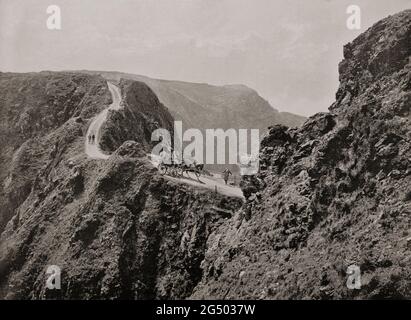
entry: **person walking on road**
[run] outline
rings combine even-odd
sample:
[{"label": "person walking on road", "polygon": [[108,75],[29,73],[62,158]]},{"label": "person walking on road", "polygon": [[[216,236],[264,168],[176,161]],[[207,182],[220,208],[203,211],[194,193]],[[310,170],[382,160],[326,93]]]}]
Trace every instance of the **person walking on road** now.
[{"label": "person walking on road", "polygon": [[226,186],[228,182],[228,180],[230,175],[232,175],[232,173],[227,167],[223,172],[223,178],[225,182]]}]

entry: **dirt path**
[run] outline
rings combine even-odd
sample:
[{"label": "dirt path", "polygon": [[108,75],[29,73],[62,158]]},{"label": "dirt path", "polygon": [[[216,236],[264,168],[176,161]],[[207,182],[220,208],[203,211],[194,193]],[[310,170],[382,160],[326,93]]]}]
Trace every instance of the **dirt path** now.
[{"label": "dirt path", "polygon": [[[88,129],[85,141],[85,152],[91,159],[108,159],[110,155],[104,154],[99,145],[101,133],[101,127],[106,120],[108,112],[108,110],[119,110],[121,107],[121,93],[119,88],[115,85],[109,82],[107,82],[113,101],[109,107],[98,114],[92,121]],[[216,176],[210,177],[201,176],[200,182],[194,177],[194,173],[187,176],[180,178],[171,177],[166,175],[165,177],[170,180],[174,181],[178,183],[183,183],[202,188],[206,188],[228,196],[244,198],[240,188],[228,185],[225,185],[224,180]],[[151,163],[156,167],[158,166],[158,162],[151,157]],[[87,138],[94,134],[95,138],[94,143]]]},{"label": "dirt path", "polygon": [[[121,108],[120,104],[121,100],[121,96],[120,89],[115,85],[109,82],[107,82],[112,98],[113,102],[109,107],[98,114],[93,120],[88,129],[85,141],[85,152],[90,158],[97,159],[108,159],[109,155],[104,154],[101,149],[99,145],[100,140],[101,128],[102,124],[106,121],[108,110],[117,110]],[[89,137],[93,135],[94,134],[95,138],[94,142],[89,140]]]}]

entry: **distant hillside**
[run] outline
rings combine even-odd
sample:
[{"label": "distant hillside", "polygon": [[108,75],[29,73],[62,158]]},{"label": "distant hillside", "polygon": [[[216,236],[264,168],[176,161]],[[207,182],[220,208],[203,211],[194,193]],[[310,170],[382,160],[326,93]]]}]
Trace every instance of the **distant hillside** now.
[{"label": "distant hillside", "polygon": [[208,128],[257,128],[264,131],[270,126],[277,124],[283,124],[289,126],[298,126],[304,122],[305,117],[285,112],[280,112],[275,109],[254,90],[243,85],[233,85],[217,86],[206,84],[154,79],[144,76],[117,72],[81,71],[88,73],[98,73],[108,79],[119,80],[122,78],[136,80],[146,83],[155,93],[159,99],[170,111],[175,120],[181,120],[186,128],[190,127],[203,129]]}]

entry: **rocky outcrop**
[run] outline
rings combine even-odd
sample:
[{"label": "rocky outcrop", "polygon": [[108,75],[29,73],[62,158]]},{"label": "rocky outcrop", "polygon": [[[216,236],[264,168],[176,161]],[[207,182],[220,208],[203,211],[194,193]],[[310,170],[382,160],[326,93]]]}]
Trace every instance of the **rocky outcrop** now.
[{"label": "rocky outcrop", "polygon": [[[201,298],[299,299],[304,298],[326,299],[355,298],[411,298],[411,205],[410,201],[411,169],[411,127],[410,118],[411,96],[411,9],[380,21],[344,48],[344,59],[340,64],[340,86],[336,95],[336,101],[330,108],[330,113],[321,113],[309,118],[301,128],[295,129],[277,125],[272,127],[261,143],[261,170],[259,174],[242,182],[243,191],[247,199],[244,209],[235,216],[232,223],[224,224],[210,236],[205,259],[202,264],[203,276],[192,297]],[[361,271],[361,290],[352,290],[347,287],[347,267],[357,265]]]},{"label": "rocky outcrop", "polygon": [[[88,159],[84,153],[84,136],[91,116],[108,107],[110,100],[106,82],[100,77],[61,73],[19,75],[1,74],[1,117],[2,141],[8,149],[1,156],[1,177],[7,190],[14,194],[5,201],[18,204],[9,210],[8,222],[0,238],[0,298],[132,299],[217,298],[286,299],[310,298],[321,299],[354,298],[411,298],[411,282],[410,147],[411,11],[409,10],[381,21],[343,49],[345,58],[340,65],[341,84],[329,113],[320,113],[310,118],[299,129],[273,124],[262,141],[260,174],[242,180],[242,187],[246,202],[243,206],[241,200],[182,185],[158,175],[146,156],[150,146],[146,130],[169,124],[171,119],[166,109],[144,84],[121,81],[124,109],[110,114],[104,130],[103,148],[114,152],[107,160]],[[49,125],[38,127],[20,115],[34,106],[36,111],[27,113],[34,120],[44,101],[49,98],[57,103],[56,108],[46,108],[50,114],[63,110]],[[58,265],[62,272],[62,288],[56,292],[45,287],[49,265]],[[361,271],[361,290],[347,288],[347,267],[357,265]],[[13,90],[23,87],[18,95]]]},{"label": "rocky outcrop", "polygon": [[155,129],[159,128],[166,129],[173,135],[173,119],[167,108],[161,104],[154,92],[145,83],[134,81],[121,79],[119,85],[123,96],[122,109],[109,112],[106,122],[103,124],[102,131],[101,145],[104,150],[112,152],[118,148],[124,141],[131,140],[139,142],[149,153],[157,142],[151,140],[151,136]]}]

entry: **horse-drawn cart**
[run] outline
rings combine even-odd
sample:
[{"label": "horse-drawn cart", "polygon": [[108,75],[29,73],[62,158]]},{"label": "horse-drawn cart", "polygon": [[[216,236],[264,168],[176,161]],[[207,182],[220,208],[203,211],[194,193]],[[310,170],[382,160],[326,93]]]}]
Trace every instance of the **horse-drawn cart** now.
[{"label": "horse-drawn cart", "polygon": [[161,161],[158,167],[160,174],[165,175],[167,174],[174,177],[183,177],[185,172],[186,173],[188,177],[190,172],[194,173],[198,181],[204,170],[204,164],[197,164],[194,162],[193,164],[179,163],[181,164],[173,163],[169,164],[162,161]]}]

